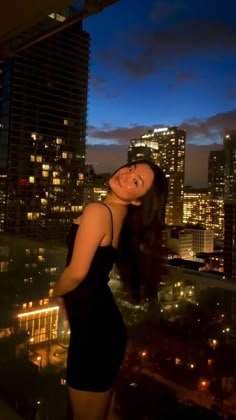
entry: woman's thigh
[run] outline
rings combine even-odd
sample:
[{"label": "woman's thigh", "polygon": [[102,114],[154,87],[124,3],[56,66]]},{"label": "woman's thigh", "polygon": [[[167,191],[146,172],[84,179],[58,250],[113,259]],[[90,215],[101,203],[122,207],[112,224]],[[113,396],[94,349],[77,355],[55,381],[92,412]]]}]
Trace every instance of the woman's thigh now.
[{"label": "woman's thigh", "polygon": [[108,413],[112,395],[112,391],[111,389],[107,391],[103,392],[82,391],[69,387],[68,388],[70,401],[73,414],[73,420],[106,420]]}]

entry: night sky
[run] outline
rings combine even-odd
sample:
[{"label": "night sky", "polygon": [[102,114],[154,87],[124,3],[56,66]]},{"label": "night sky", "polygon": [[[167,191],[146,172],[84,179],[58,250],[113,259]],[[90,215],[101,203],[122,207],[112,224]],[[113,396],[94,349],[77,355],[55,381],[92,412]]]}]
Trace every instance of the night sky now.
[{"label": "night sky", "polygon": [[205,186],[207,182],[207,161],[209,150],[222,148],[222,135],[225,129],[236,128],[236,0],[172,0],[166,1],[144,0],[121,0],[97,15],[92,16],[85,21],[83,28],[91,34],[91,55],[88,118],[88,133],[87,162],[92,163],[96,172],[112,171],[127,160],[127,150],[130,139],[138,136],[147,129],[164,125],[176,125],[187,129],[186,171],[186,185]]}]

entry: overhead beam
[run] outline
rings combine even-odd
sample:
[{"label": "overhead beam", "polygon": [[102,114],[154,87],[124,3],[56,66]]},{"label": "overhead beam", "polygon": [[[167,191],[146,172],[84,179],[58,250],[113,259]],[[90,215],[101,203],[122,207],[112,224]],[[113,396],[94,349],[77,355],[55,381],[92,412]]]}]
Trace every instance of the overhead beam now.
[{"label": "overhead beam", "polygon": [[[82,8],[70,16],[63,22],[57,22],[49,29],[41,31],[34,36],[30,37],[25,35],[24,32],[32,28],[48,16],[51,12],[59,12],[70,5],[71,1],[65,0],[48,0],[44,3],[42,0],[39,2],[33,2],[33,14],[32,12],[32,0],[24,0],[24,5],[27,4],[31,10],[22,15],[22,2],[18,0],[10,0],[5,9],[5,5],[1,10],[0,19],[0,58],[3,59],[13,56],[38,42],[43,40],[72,25],[86,18],[91,15],[101,12],[105,8],[120,0],[82,0]],[[4,26],[4,16],[6,21],[11,18],[12,12],[10,6],[15,6],[14,15],[12,16],[17,16],[17,13],[21,13],[18,16],[18,20],[14,18],[10,28]]]}]

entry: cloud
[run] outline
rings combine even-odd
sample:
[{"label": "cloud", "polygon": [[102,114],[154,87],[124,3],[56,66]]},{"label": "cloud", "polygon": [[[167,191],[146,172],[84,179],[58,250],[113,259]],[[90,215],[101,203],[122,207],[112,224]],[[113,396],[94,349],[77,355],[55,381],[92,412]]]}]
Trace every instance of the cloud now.
[{"label": "cloud", "polygon": [[[187,131],[187,142],[190,144],[209,144],[222,143],[223,135],[226,130],[236,129],[236,109],[230,111],[217,114],[206,119],[193,118],[182,122],[179,126]],[[145,125],[132,124],[127,127],[113,127],[109,124],[105,124],[101,127],[96,127],[91,124],[88,128],[88,142],[91,137],[93,142],[97,140],[101,143],[102,141],[108,145],[110,141],[116,144],[129,144],[130,140],[138,137],[149,129],[151,130],[163,126],[154,124],[149,126]]]},{"label": "cloud", "polygon": [[208,118],[204,119],[199,119],[195,118],[186,121],[181,124],[181,127],[187,130],[188,142],[194,144],[207,144],[222,143],[223,134],[227,130],[236,129],[236,109],[230,111],[217,114]]},{"label": "cloud", "polygon": [[155,21],[162,21],[168,19],[170,19],[170,17],[174,16],[181,10],[182,6],[180,3],[176,3],[176,2],[169,3],[166,1],[159,1],[154,4],[150,14],[150,18]]},{"label": "cloud", "polygon": [[114,86],[109,86],[108,81],[93,74],[90,80],[90,86],[96,94],[103,97],[107,99],[115,99],[121,95],[121,89],[117,90],[119,89],[114,88]]},{"label": "cloud", "polygon": [[[137,31],[136,36],[132,27],[132,34],[128,31],[123,35],[123,39],[121,45],[111,49],[100,51],[99,56],[100,60],[107,61],[110,65],[115,66],[119,65],[130,75],[138,79],[145,78],[155,73],[160,69],[175,68],[182,65],[183,59],[191,57],[197,57],[205,55],[208,60],[219,60],[223,58],[227,55],[236,55],[236,32],[231,25],[219,20],[201,19],[182,19],[177,22],[173,22],[167,29],[162,27],[147,31]],[[124,49],[124,45],[129,46]],[[124,41],[127,37],[127,42]]]},{"label": "cloud", "polygon": [[[217,114],[205,119],[200,119],[194,118],[184,122],[179,126],[187,131],[186,158],[186,184],[191,185],[203,186],[207,184],[208,156],[210,150],[217,150],[222,148],[223,138],[223,134],[225,130],[236,129],[236,109],[231,111]],[[97,173],[106,172],[112,172],[127,161],[127,155],[130,139],[137,138],[148,129],[158,128],[157,125],[146,126],[142,125],[132,124],[128,127],[113,127],[108,124],[104,124],[100,129],[94,126],[89,126],[88,135],[98,144],[88,144],[87,149],[87,161],[93,164]],[[112,140],[116,144],[111,144]]]},{"label": "cloud", "polygon": [[114,141],[121,144],[123,143],[127,143],[128,144],[130,140],[134,138],[139,137],[141,133],[145,132],[147,129],[147,127],[143,125],[136,125],[134,124],[128,127],[120,127],[114,128],[110,126],[107,123],[100,128],[90,125],[88,128],[88,137],[93,137],[91,138],[108,141]]}]

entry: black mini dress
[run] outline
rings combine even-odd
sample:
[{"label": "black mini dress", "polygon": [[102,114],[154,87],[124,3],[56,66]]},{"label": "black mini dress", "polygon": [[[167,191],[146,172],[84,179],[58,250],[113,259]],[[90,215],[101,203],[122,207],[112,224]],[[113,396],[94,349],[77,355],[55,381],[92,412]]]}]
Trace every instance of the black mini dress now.
[{"label": "black mini dress", "polygon": [[[116,304],[112,293],[108,285],[109,279],[109,274],[115,261],[116,254],[116,250],[112,245],[112,241],[110,245],[98,247],[90,266],[90,268],[84,280],[73,290],[63,296],[70,326],[70,340],[68,352],[67,369],[67,384],[72,388],[86,391],[103,392],[111,388],[116,378],[118,371],[123,359],[126,347],[126,330],[122,316]],[[74,243],[77,231],[79,228],[79,224],[73,224],[67,238],[68,246],[67,265],[69,264],[72,256]],[[112,239],[113,241],[113,223],[112,214],[110,208],[106,205],[111,214],[112,232]]]}]

